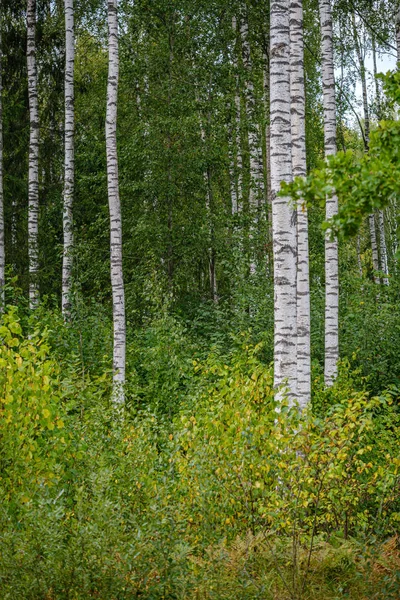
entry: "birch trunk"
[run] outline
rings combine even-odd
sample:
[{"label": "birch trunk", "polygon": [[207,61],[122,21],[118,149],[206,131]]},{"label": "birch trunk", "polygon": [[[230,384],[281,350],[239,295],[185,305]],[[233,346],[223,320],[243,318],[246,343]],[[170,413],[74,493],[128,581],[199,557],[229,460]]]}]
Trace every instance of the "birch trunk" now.
[{"label": "birch trunk", "polygon": [[30,306],[33,310],[37,305],[39,300],[38,275],[39,266],[38,263],[38,226],[39,204],[39,120],[37,78],[36,47],[36,0],[27,0],[27,65],[30,131],[29,154],[28,191],[28,245],[29,267],[29,296]]},{"label": "birch trunk", "polygon": [[399,8],[396,15],[396,37],[397,55],[397,62],[400,63],[400,6]]},{"label": "birch trunk", "polygon": [[62,311],[64,318],[69,317],[71,304],[71,293],[73,258],[72,259],[73,239],[73,212],[72,214],[74,191],[74,11],[73,0],[64,0],[65,14],[65,42],[66,46],[65,69],[65,160],[63,222],[63,233],[64,237],[62,275]]},{"label": "birch trunk", "polygon": [[5,297],[4,293],[5,275],[5,251],[4,228],[4,205],[3,182],[3,121],[2,98],[2,19],[2,14],[0,14],[0,314],[4,309]]},{"label": "birch trunk", "polygon": [[256,216],[258,209],[259,183],[259,158],[258,153],[259,145],[259,141],[257,133],[257,126],[255,116],[255,102],[254,87],[252,79],[252,65],[250,47],[248,39],[248,26],[247,15],[243,13],[240,20],[240,31],[242,46],[243,65],[246,73],[245,84],[245,98],[246,116],[248,131],[248,139],[250,158],[250,177],[249,206],[251,213]]},{"label": "birch trunk", "polygon": [[[364,116],[364,146],[365,152],[369,152],[370,132],[370,121],[367,89],[366,74],[364,59],[360,40],[359,40],[355,21],[355,17],[353,13],[352,18],[353,33],[357,57],[359,64],[360,75],[362,87],[363,108]],[[374,214],[369,214],[369,227],[371,243],[373,268],[374,272],[374,281],[376,284],[380,284],[380,279],[378,275],[379,267],[379,257]]]},{"label": "birch trunk", "polygon": [[[243,176],[242,172],[243,168],[243,163],[241,141],[241,108],[240,95],[239,78],[237,73],[238,67],[236,52],[234,48],[233,57],[233,63],[236,79],[235,102],[235,116],[236,126],[235,130],[236,152],[236,164],[238,176],[237,179],[237,200],[235,210],[235,212],[241,212],[243,203]],[[235,15],[232,19],[232,28],[235,34],[237,33],[237,23]]]},{"label": "birch trunk", "polygon": [[[326,386],[331,386],[337,374],[337,365],[339,357],[339,337],[338,333],[339,301],[338,254],[338,239],[331,240],[328,232],[325,241],[325,276],[326,280],[325,289],[325,364],[324,373]],[[333,35],[331,5],[330,0],[319,0],[319,6],[321,30],[322,79],[323,93],[324,123],[324,136],[325,156],[335,154],[337,145],[336,136],[336,103],[334,69],[333,48]],[[338,212],[338,197],[334,195],[326,199],[326,219],[329,219]]]},{"label": "birch trunk", "polygon": [[292,179],[291,133],[290,97],[289,30],[289,0],[273,0],[270,6],[270,109],[271,113],[270,136],[271,187],[272,195],[274,278],[274,386],[279,389],[278,398],[287,392],[290,404],[294,401],[297,395],[297,323],[296,274],[297,249],[296,210],[292,207],[290,198],[278,196],[282,180],[289,183]]},{"label": "birch trunk", "polygon": [[[311,400],[311,368],[310,345],[310,304],[309,271],[308,217],[306,204],[300,200],[297,209],[297,250],[298,254],[297,263],[297,392],[300,409],[304,409]],[[303,34],[303,7],[302,0],[290,0],[290,75],[291,121],[293,177],[305,177],[307,173],[306,160],[305,115],[304,51]]]},{"label": "birch trunk", "polygon": [[110,218],[110,242],[111,278],[113,305],[113,402],[118,405],[122,405],[124,399],[126,340],[125,304],[122,262],[122,229],[121,210],[119,192],[117,142],[116,136],[117,122],[117,103],[119,68],[117,0],[108,0],[108,52],[109,58],[107,92],[106,127],[106,141],[107,163],[108,194]]},{"label": "birch trunk", "polygon": [[372,254],[373,273],[373,277],[375,284],[380,284],[380,279],[378,275],[379,269],[379,262],[378,247],[376,233],[375,218],[374,214],[370,214],[368,217],[371,244]]},{"label": "birch trunk", "polygon": [[382,280],[384,285],[389,285],[389,281],[388,277],[389,273],[388,267],[387,252],[385,231],[384,214],[384,210],[378,210],[379,235],[380,255],[380,270],[385,274]]}]

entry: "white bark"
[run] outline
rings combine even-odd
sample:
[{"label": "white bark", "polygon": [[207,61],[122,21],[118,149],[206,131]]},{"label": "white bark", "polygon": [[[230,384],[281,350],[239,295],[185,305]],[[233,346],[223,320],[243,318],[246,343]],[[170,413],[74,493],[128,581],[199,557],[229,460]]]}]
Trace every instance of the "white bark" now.
[{"label": "white bark", "polygon": [[389,273],[388,267],[387,252],[385,230],[384,216],[384,212],[382,209],[378,211],[379,234],[380,256],[380,269],[385,275],[382,280],[384,285],[389,285],[389,281],[388,277]]},{"label": "white bark", "polygon": [[242,46],[243,65],[246,73],[245,84],[245,100],[246,114],[248,133],[248,139],[250,158],[250,176],[249,207],[251,212],[256,216],[258,211],[259,187],[259,158],[258,153],[260,144],[258,135],[255,111],[255,102],[254,87],[252,79],[252,64],[250,46],[248,39],[248,25],[247,16],[244,10],[240,20],[240,31]]},{"label": "white bark", "polygon": [[2,14],[0,14],[0,313],[3,311],[5,298],[4,294],[5,274],[5,252],[4,229],[4,206],[3,183],[3,121],[2,98],[2,36]]},{"label": "white bark", "polygon": [[[325,293],[325,382],[327,386],[332,385],[337,374],[337,365],[339,357],[339,337],[338,332],[339,302],[338,255],[338,244],[337,239],[331,240],[328,232],[325,242],[325,276],[326,280]],[[321,31],[322,77],[323,93],[324,119],[324,135],[325,157],[336,153],[336,105],[333,48],[333,39],[331,5],[330,0],[319,0]],[[326,199],[326,219],[329,219],[338,212],[338,197],[334,195]]]},{"label": "white bark", "polygon": [[107,90],[106,133],[107,171],[109,209],[110,215],[110,241],[111,279],[113,304],[113,400],[115,404],[122,404],[124,400],[125,366],[126,356],[126,332],[124,287],[122,263],[122,230],[121,209],[119,193],[117,144],[116,132],[117,128],[117,102],[119,69],[117,0],[108,0],[108,51],[109,57]]},{"label": "white bark", "polygon": [[[307,206],[300,200],[297,209],[297,240],[298,248],[297,271],[297,390],[299,406],[304,409],[311,400],[311,368],[310,345],[310,307],[309,264],[308,221]],[[290,60],[291,64],[290,75],[291,117],[292,152],[293,176],[305,177],[307,173],[306,164],[305,108],[304,55],[303,30],[303,11],[302,0],[290,0]]]},{"label": "white bark", "polygon": [[[369,152],[370,132],[370,123],[368,99],[365,65],[362,46],[358,36],[354,14],[353,13],[352,18],[353,33],[357,57],[359,64],[359,68],[362,87],[363,108],[364,116],[364,146],[365,152]],[[376,284],[380,284],[380,279],[377,273],[379,270],[379,257],[374,214],[369,214],[369,226],[372,254],[372,258],[374,273],[374,281]]]},{"label": "white bark", "polygon": [[39,116],[37,82],[36,45],[35,35],[36,31],[36,0],[27,0],[27,64],[30,131],[29,154],[28,193],[28,243],[29,265],[29,293],[30,307],[35,309],[39,300],[38,275],[39,266],[38,261],[38,227],[39,205]]},{"label": "white bark", "polygon": [[65,160],[63,222],[64,243],[63,248],[62,283],[62,312],[65,318],[69,316],[71,303],[71,293],[73,258],[72,259],[73,239],[73,216],[74,178],[74,11],[73,0],[64,0],[65,14],[65,46],[66,50],[65,65]]},{"label": "white bark", "polygon": [[[270,153],[270,101],[269,103],[270,95],[270,77],[269,60],[268,56],[264,55],[263,83],[264,91],[264,96],[265,118],[266,123],[265,138],[265,148],[266,156],[265,154],[266,170],[266,200],[268,219],[269,243],[272,238],[272,207],[271,176]],[[269,36],[268,41],[269,43]]]},{"label": "white bark", "polygon": [[380,284],[380,279],[378,274],[379,268],[379,260],[377,239],[376,235],[375,218],[374,214],[370,214],[368,217],[370,235],[371,243],[372,254],[373,274],[373,279],[376,284]]},{"label": "white bark", "polygon": [[[236,126],[235,130],[236,152],[237,184],[237,198],[236,207],[232,206],[232,212],[241,212],[243,201],[243,176],[242,172],[243,168],[243,163],[241,141],[241,107],[240,96],[239,79],[237,75],[238,66],[235,48],[233,53],[234,63],[233,65],[236,75],[235,107],[235,116]],[[232,27],[235,35],[237,31],[237,26],[236,17],[232,17]]]},{"label": "white bark", "polygon": [[289,0],[273,0],[271,3],[270,18],[270,111],[271,115],[270,136],[271,189],[272,193],[274,276],[274,386],[279,389],[278,398],[286,391],[291,403],[297,397],[297,324],[296,273],[297,251],[296,210],[292,207],[290,198],[277,196],[282,182],[290,182],[292,178],[290,94],[289,33]]}]

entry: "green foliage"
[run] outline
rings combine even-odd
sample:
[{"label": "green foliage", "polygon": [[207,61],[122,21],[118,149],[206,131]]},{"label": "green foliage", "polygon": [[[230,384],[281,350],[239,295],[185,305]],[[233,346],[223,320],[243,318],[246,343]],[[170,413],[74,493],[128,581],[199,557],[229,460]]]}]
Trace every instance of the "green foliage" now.
[{"label": "green foliage", "polygon": [[[327,196],[337,195],[340,202],[339,213],[322,226],[332,234],[342,233],[346,238],[357,233],[365,216],[388,205],[390,200],[400,196],[400,123],[394,121],[381,121],[371,133],[369,152],[360,157],[351,150],[339,152],[326,158],[319,168],[314,169],[307,178],[296,178],[291,184],[283,184],[281,194],[292,196],[294,200],[301,199],[310,207],[317,203],[323,207]],[[399,96],[399,73],[389,73],[384,80],[387,92],[395,102]]]},{"label": "green foliage", "polygon": [[[190,352],[184,353],[184,332],[166,316],[154,321],[140,340],[146,377],[139,378],[143,396],[139,412],[134,403],[121,420],[109,406],[110,390],[108,373],[82,377],[80,364],[60,359],[61,324],[47,316],[45,331],[21,320],[13,307],[3,317],[0,332],[0,444],[1,466],[0,493],[0,594],[2,598],[56,599],[223,598],[335,598],[346,588],[349,599],[370,596],[397,598],[399,590],[396,574],[400,560],[394,536],[389,547],[385,540],[397,532],[400,510],[397,491],[399,482],[399,414],[391,393],[373,398],[354,389],[351,375],[344,369],[328,399],[315,387],[316,416],[309,414],[300,419],[298,411],[274,401],[271,371],[262,363],[263,345],[252,346],[244,335],[230,355],[223,356],[216,347],[205,360],[188,359]],[[173,420],[163,419],[170,393]],[[23,337],[23,327],[30,326],[30,337]]]}]

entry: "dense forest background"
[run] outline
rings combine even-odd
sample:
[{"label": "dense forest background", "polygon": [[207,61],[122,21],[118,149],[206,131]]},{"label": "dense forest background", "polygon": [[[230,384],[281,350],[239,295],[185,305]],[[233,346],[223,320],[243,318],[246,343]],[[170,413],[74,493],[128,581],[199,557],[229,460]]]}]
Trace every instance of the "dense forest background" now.
[{"label": "dense forest background", "polygon": [[[332,166],[339,198],[339,367],[333,386],[324,384],[325,337],[326,233],[325,197],[333,190],[326,182],[320,10],[326,0],[303,0],[303,21],[307,187],[311,323],[311,404],[302,414],[286,399],[276,400],[274,388],[274,262],[270,160],[271,2],[263,0],[119,0],[119,69],[117,137],[127,344],[123,410],[113,400],[113,299],[110,272],[110,226],[105,123],[109,77],[109,3],[99,0],[75,2],[74,137],[75,159],[71,293],[67,314],[62,310],[63,220],[65,184],[65,6],[62,0],[37,0],[35,29],[39,123],[38,304],[30,303],[28,168],[31,126],[27,66],[27,3],[21,0],[1,0],[2,198],[4,202],[5,297],[0,328],[0,596],[5,599],[209,599],[398,598],[400,593],[399,504],[400,286],[399,257],[399,104],[400,8],[395,0],[335,0],[332,4],[335,69],[337,162]],[[379,64],[392,63],[392,75],[376,79]]]}]

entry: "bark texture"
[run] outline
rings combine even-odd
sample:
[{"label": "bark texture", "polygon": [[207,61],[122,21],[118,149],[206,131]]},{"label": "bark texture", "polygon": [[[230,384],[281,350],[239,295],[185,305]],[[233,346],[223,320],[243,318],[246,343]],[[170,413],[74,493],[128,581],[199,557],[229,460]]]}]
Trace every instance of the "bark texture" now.
[{"label": "bark texture", "polygon": [[293,402],[297,395],[297,320],[296,271],[297,253],[296,210],[292,207],[290,198],[277,196],[282,181],[291,182],[292,176],[290,93],[289,10],[289,0],[277,1],[273,0],[271,4],[270,23],[270,112],[271,116],[270,133],[270,150],[273,232],[274,282],[274,385],[279,388],[278,399],[287,390],[289,401]]},{"label": "bark texture", "polygon": [[107,92],[106,127],[107,174],[110,221],[110,242],[111,276],[113,307],[113,402],[120,406],[124,401],[125,366],[126,356],[126,332],[124,287],[122,263],[122,230],[121,211],[119,190],[117,144],[116,132],[117,128],[117,106],[119,67],[117,0],[108,0],[108,52],[109,58]]},{"label": "bark texture", "polygon": [[380,279],[378,274],[379,270],[379,263],[378,246],[376,233],[375,218],[374,214],[370,214],[368,217],[371,244],[372,254],[373,276],[375,284],[380,284]]},{"label": "bark texture", "polygon": [[63,234],[64,238],[63,251],[62,280],[62,311],[65,319],[69,316],[71,303],[71,293],[73,258],[72,259],[73,239],[73,208],[74,186],[74,11],[73,0],[64,0],[65,16],[65,46],[66,50],[65,65],[65,157],[63,223]]},{"label": "bark texture", "polygon": [[3,182],[3,120],[2,97],[2,21],[2,14],[0,14],[0,314],[3,310],[5,297],[4,296],[5,272],[5,251],[4,228],[4,205]]},{"label": "bark texture", "polygon": [[399,8],[396,15],[396,37],[397,55],[397,62],[400,63],[400,6]]},{"label": "bark texture", "polygon": [[39,119],[37,77],[36,44],[36,0],[27,0],[27,66],[30,130],[29,153],[28,192],[28,243],[29,265],[29,299],[31,308],[36,308],[39,299],[38,274],[39,270],[38,253],[38,228],[39,206]]},{"label": "bark texture", "polygon": [[[297,250],[298,254],[297,263],[297,390],[299,405],[303,409],[311,401],[311,368],[310,345],[310,304],[309,271],[308,215],[306,205],[300,200],[297,209]],[[291,0],[290,5],[290,84],[292,152],[293,177],[305,177],[307,173],[306,162],[305,107],[304,58],[303,25],[303,11],[302,0]]]},{"label": "bark texture", "polygon": [[[332,240],[328,231],[325,243],[325,275],[326,279],[325,294],[325,364],[324,373],[326,386],[332,385],[337,373],[337,365],[339,357],[339,346],[338,323],[339,301],[338,256],[338,244],[337,239]],[[324,120],[324,135],[325,157],[336,153],[336,103],[334,70],[332,16],[330,0],[319,0],[319,5],[321,32],[322,75]],[[326,218],[330,219],[338,210],[338,201],[336,195],[326,199]]]},{"label": "bark texture", "polygon": [[[364,148],[365,152],[369,152],[370,134],[370,120],[368,98],[365,63],[364,59],[363,50],[358,34],[354,15],[353,13],[352,18],[353,33],[357,57],[359,65],[359,69],[362,87],[363,108],[364,116],[364,131],[362,132],[364,141]],[[379,257],[374,214],[370,214],[368,219],[372,254],[372,258],[374,273],[373,277],[376,284],[380,284],[380,279],[378,275],[379,267]]]},{"label": "bark texture", "polygon": [[[235,105],[235,128],[236,158],[237,180],[237,187],[236,202],[232,204],[232,210],[233,214],[241,212],[243,207],[243,176],[242,172],[243,168],[242,147],[241,142],[241,107],[240,92],[238,72],[238,64],[236,50],[234,47],[233,54],[233,65],[236,76]],[[237,21],[235,15],[232,19],[232,26],[235,36],[237,35]]]},{"label": "bark texture", "polygon": [[386,238],[385,231],[384,213],[383,209],[378,211],[379,233],[380,257],[380,269],[384,274],[382,281],[384,285],[389,285],[389,280],[388,276],[389,274],[387,254]]}]

